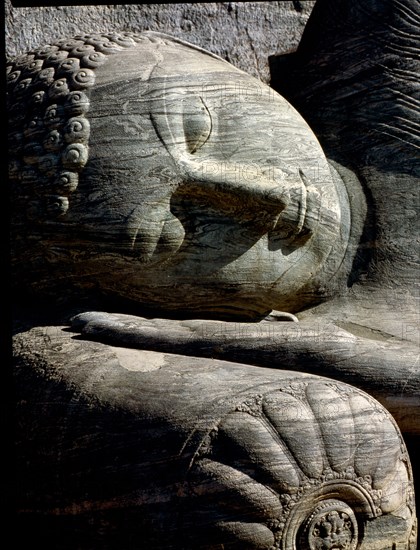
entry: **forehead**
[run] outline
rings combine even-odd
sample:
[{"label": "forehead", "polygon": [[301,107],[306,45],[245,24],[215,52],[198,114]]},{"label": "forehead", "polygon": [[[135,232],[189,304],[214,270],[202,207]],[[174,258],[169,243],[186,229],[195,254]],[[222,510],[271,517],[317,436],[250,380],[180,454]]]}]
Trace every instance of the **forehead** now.
[{"label": "forehead", "polygon": [[96,70],[96,81],[95,88],[112,88],[117,96],[137,97],[164,93],[169,99],[171,92],[178,94],[193,92],[212,102],[245,102],[271,100],[278,101],[279,95],[270,87],[224,60],[202,49],[165,36],[150,36],[146,33],[135,47],[127,49],[108,57],[107,62]]},{"label": "forehead", "polygon": [[[211,137],[202,151],[216,153],[233,159],[252,154],[252,158],[265,164],[298,166],[318,171],[319,163],[325,164],[325,160],[318,142],[304,120],[288,102],[270,87],[218,57],[193,46],[162,37],[146,38],[134,47],[109,57],[107,63],[98,68],[95,86],[92,95],[96,107],[90,115],[103,119],[103,125],[111,116],[118,126],[129,120],[130,125],[136,123],[140,129],[133,138],[140,139],[144,135],[149,147],[167,146],[171,140],[182,141],[184,135],[180,128],[187,126],[192,117],[210,117]],[[166,128],[156,141],[153,130],[146,131],[150,124],[150,115],[158,113]],[[101,132],[112,130],[102,128]]]},{"label": "forehead", "polygon": [[101,85],[118,81],[126,81],[134,78],[146,82],[155,77],[164,75],[168,77],[179,76],[192,81],[197,74],[224,73],[229,73],[233,72],[246,74],[222,59],[197,47],[166,37],[145,36],[133,47],[123,50],[108,57],[107,63],[98,68],[96,76],[96,84]]},{"label": "forehead", "polygon": [[96,109],[92,109],[91,116],[136,115],[147,117],[150,113],[163,112],[170,113],[172,119],[178,115],[197,115],[202,108],[213,116],[220,115],[224,120],[219,122],[233,126],[238,122],[242,124],[246,120],[248,128],[254,126],[261,120],[285,120],[294,115],[292,106],[268,86],[221,59],[197,48],[170,40],[159,39],[157,43],[147,40],[129,49],[108,58],[107,63],[97,70],[96,83],[91,96]]},{"label": "forehead", "polygon": [[95,87],[93,94],[97,108],[109,114],[123,110],[143,114],[163,108],[164,102],[174,115],[182,109],[191,108],[198,103],[190,98],[199,97],[209,110],[229,111],[229,117],[232,122],[237,118],[249,114],[248,124],[252,125],[253,121],[267,114],[276,118],[292,116],[293,109],[281,96],[267,85],[236,68],[229,63],[209,53],[188,45],[161,39],[158,43],[147,41],[138,44],[134,47],[108,58],[107,63],[97,70]]}]

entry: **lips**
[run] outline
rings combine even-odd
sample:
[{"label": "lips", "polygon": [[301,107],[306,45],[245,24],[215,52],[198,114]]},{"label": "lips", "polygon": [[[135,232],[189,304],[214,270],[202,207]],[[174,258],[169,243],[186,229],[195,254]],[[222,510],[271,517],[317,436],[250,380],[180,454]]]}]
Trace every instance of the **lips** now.
[{"label": "lips", "polygon": [[185,235],[185,231],[179,219],[172,214],[167,206],[163,208],[161,204],[149,209],[149,210],[142,218],[132,238],[132,249],[141,262],[148,265],[152,265],[165,260],[169,257],[176,253],[183,243]]},{"label": "lips", "polygon": [[[225,197],[224,193],[214,191],[210,193],[207,185],[199,186],[200,194],[191,182],[186,187],[185,194],[179,191],[169,199],[157,201],[149,205],[136,215],[137,222],[135,230],[132,235],[132,249],[141,262],[149,266],[165,261],[175,254],[186,241],[192,244],[200,232],[197,228],[202,226],[203,204],[207,203],[209,209],[207,213],[215,225],[221,224],[225,228],[228,219],[239,221],[238,226],[249,223],[248,217],[254,216],[253,223],[257,233],[263,230],[263,225],[267,229],[270,249],[275,250],[280,249],[290,252],[304,245],[314,233],[320,217],[321,195],[300,170],[300,185],[282,186],[281,199],[286,206],[275,216],[275,209],[264,211],[261,196],[254,206],[249,196],[244,203],[249,209],[248,214],[243,207],[238,208],[233,201],[225,200],[221,205],[215,198]],[[214,213],[220,209],[220,218],[214,219]],[[200,248],[204,245],[200,236]],[[258,215],[255,219],[255,213],[258,209]],[[208,231],[209,223],[205,224]],[[273,201],[276,205],[281,202]]]}]

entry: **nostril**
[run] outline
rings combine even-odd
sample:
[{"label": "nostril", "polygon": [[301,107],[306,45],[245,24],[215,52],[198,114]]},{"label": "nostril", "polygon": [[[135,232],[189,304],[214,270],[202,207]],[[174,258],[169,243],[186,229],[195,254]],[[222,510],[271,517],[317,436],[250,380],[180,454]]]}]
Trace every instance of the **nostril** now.
[{"label": "nostril", "polygon": [[315,231],[320,219],[321,196],[317,189],[301,174],[302,185],[294,187],[289,191],[289,201],[286,207],[278,217],[277,221],[273,229],[269,234],[269,242],[272,249],[282,248],[284,250],[291,252],[302,246],[311,238]]},{"label": "nostril", "polygon": [[301,187],[291,189],[288,194],[289,198],[286,208],[281,213],[278,218],[272,234],[271,236],[284,241],[289,241],[301,233],[304,228],[307,205],[306,196],[307,195],[305,187],[301,186]]}]

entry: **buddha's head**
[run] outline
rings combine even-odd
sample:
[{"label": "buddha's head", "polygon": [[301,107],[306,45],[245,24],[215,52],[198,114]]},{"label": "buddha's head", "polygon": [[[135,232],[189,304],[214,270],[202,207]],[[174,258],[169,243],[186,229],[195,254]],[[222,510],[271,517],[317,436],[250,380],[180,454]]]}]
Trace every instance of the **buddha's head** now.
[{"label": "buddha's head", "polygon": [[273,309],[299,310],[321,296],[320,288],[332,278],[343,257],[347,240],[347,223],[342,223],[347,200],[310,128],[292,106],[269,87],[217,57],[198,48],[163,35],[148,32],[140,35],[83,36],[32,52],[15,60],[9,72],[12,200],[15,212],[12,218],[14,279],[42,294],[70,288],[86,293],[94,291],[137,303],[144,308],[197,316],[260,316]]}]

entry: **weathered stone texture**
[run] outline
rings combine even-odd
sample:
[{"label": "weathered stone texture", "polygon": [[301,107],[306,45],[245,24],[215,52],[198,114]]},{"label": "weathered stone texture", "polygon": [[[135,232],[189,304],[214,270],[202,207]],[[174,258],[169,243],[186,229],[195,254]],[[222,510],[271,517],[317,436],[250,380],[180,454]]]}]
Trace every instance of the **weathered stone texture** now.
[{"label": "weathered stone texture", "polygon": [[297,47],[315,1],[240,2],[157,4],[94,6],[72,6],[13,8],[6,0],[6,39],[7,53],[12,56],[25,52],[34,47],[56,41],[64,36],[72,36],[78,34],[120,31],[140,32],[146,30],[165,32],[204,48],[226,59],[239,68],[269,82],[268,56],[293,50]]},{"label": "weathered stone texture", "polygon": [[[419,384],[416,289],[414,141],[417,110],[404,106],[414,98],[411,39],[416,4],[410,0],[319,0],[312,14],[325,8],[329,17],[311,17],[302,52],[272,60],[272,85],[304,114],[305,119],[269,87],[248,75],[269,81],[268,57],[295,50],[314,2],[278,2],[36,8],[6,8],[7,54],[25,53],[9,64],[10,181],[13,195],[12,256],[17,300],[15,349],[19,534],[47,550],[177,549],[182,550],[274,550],[342,548],[346,550],[414,550],[416,542],[414,486],[418,486]],[[382,11],[392,5],[398,21],[365,16],[369,7]],[[259,168],[257,182],[236,176],[249,161]],[[354,32],[361,32],[359,48],[353,48]],[[394,117],[396,133],[389,133],[389,115]],[[388,43],[401,50],[389,58]]]}]

